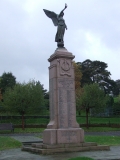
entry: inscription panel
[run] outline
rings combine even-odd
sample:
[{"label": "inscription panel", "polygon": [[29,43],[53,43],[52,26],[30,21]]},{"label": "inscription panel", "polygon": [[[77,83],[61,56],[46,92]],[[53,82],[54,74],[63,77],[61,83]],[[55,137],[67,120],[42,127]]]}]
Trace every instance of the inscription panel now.
[{"label": "inscription panel", "polygon": [[77,135],[75,131],[71,131],[67,130],[69,131],[63,131],[61,134],[63,138],[64,138],[69,142],[71,142],[74,136],[75,138]]},{"label": "inscription panel", "polygon": [[66,78],[62,79],[59,79],[58,82],[58,88],[70,89],[74,89],[74,79],[71,79]]},{"label": "inscription panel", "polygon": [[75,118],[74,119],[75,115],[75,100],[74,91],[71,90],[70,92],[68,89],[67,94],[67,99],[68,113],[68,127],[75,127],[73,126],[75,121],[74,122]]},{"label": "inscription panel", "polygon": [[67,79],[63,78],[65,79],[59,79],[58,82],[58,87],[59,85],[58,92],[59,96],[58,99],[59,115],[59,127],[62,128],[74,127],[74,125],[76,121],[75,104],[75,98],[74,83],[73,79],[69,79],[65,78]]},{"label": "inscription panel", "polygon": [[61,88],[59,90],[59,102],[58,103],[59,107],[58,105],[59,109],[59,128],[66,128],[68,126],[67,119],[67,105],[66,101],[67,97],[66,90],[65,90]]},{"label": "inscription panel", "polygon": [[58,128],[57,135],[58,139],[57,137],[58,143],[78,143],[80,140],[80,129],[59,129]]},{"label": "inscription panel", "polygon": [[72,127],[70,128],[74,127],[73,128],[75,127],[76,119],[75,106],[75,104],[71,102],[69,102],[68,105],[68,127]]}]

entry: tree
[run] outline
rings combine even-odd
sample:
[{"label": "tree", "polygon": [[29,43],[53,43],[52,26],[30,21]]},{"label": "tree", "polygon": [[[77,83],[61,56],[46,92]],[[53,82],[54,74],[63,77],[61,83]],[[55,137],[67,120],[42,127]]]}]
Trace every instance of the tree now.
[{"label": "tree", "polygon": [[78,64],[81,64],[82,68],[81,68],[83,76],[82,75],[82,79],[81,83],[83,87],[85,84],[89,84],[98,83],[100,87],[101,86],[104,90],[105,94],[109,94],[111,90],[112,91],[113,91],[115,86],[115,82],[110,78],[111,73],[107,70],[105,69],[108,67],[106,63],[99,61],[95,60],[97,61],[92,61],[88,59],[84,61],[81,63],[82,62],[78,62]]},{"label": "tree", "polygon": [[92,61],[88,59],[82,62],[77,62],[77,64],[78,64],[82,67],[80,69],[82,73],[81,85],[82,87],[86,84],[91,84],[92,82],[91,76],[92,68],[91,69],[92,66],[91,65]]},{"label": "tree", "polygon": [[8,88],[4,94],[3,93],[4,102],[4,106],[8,112],[9,111],[11,113],[20,113],[18,114],[22,115],[22,127],[24,130],[24,116],[25,114],[29,114],[40,113],[44,106],[44,99],[42,91],[41,85],[33,80],[28,83],[21,83],[23,84],[18,83],[12,88]]},{"label": "tree", "polygon": [[79,99],[82,93],[81,83],[82,75],[81,68],[80,64],[78,64],[74,62],[73,62],[75,77],[75,89],[76,103],[77,110],[80,116],[81,107],[80,109]]},{"label": "tree", "polygon": [[3,97],[1,93],[1,88],[0,90],[0,113],[5,113],[5,108],[3,106]]},{"label": "tree", "polygon": [[0,87],[2,94],[4,93],[7,88],[13,88],[16,83],[16,77],[14,76],[13,75],[11,72],[6,73],[5,71],[0,78]]},{"label": "tree", "polygon": [[120,94],[120,79],[119,79],[115,81],[115,86],[113,92],[114,95],[117,96]]},{"label": "tree", "polygon": [[89,84],[88,86],[88,84],[83,87],[83,93],[80,98],[79,100],[81,104],[81,105],[86,112],[86,124],[87,128],[89,127],[88,124],[88,115],[90,111],[90,109],[94,109],[94,111],[98,113],[98,112],[102,111],[106,104],[106,97],[104,91],[101,89],[100,89],[99,85],[94,83],[95,84]]},{"label": "tree", "polygon": [[45,88],[44,90],[44,86],[38,81],[36,83],[40,85],[42,89],[43,94],[45,102],[45,106],[49,111],[49,93]]},{"label": "tree", "polygon": [[80,64],[78,64],[74,62],[73,63],[75,76],[75,89],[77,93],[77,90],[80,90],[81,84],[82,74],[80,68],[81,70],[81,68]]},{"label": "tree", "polygon": [[113,112],[113,115],[120,115],[120,94],[119,96],[114,98]]},{"label": "tree", "polygon": [[1,88],[0,90],[0,101],[4,100],[3,99],[1,92]]},{"label": "tree", "polygon": [[107,98],[106,105],[112,107],[114,103],[114,99],[111,95],[107,95]]},{"label": "tree", "polygon": [[45,96],[44,94],[45,106],[46,107],[48,111],[49,109],[49,92],[46,92]]}]

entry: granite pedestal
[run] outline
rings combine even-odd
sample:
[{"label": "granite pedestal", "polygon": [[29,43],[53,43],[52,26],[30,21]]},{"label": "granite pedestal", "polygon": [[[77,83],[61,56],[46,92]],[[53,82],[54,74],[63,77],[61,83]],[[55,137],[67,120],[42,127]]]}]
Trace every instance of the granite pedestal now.
[{"label": "granite pedestal", "polygon": [[46,129],[43,134],[43,143],[46,144],[50,144],[77,143],[84,142],[84,132],[80,127],[79,129],[79,125],[76,121],[76,114],[75,97],[75,93],[74,74],[74,70],[72,62],[74,56],[64,48],[58,48],[53,55],[52,54],[48,60],[50,63],[49,72],[49,76],[50,96],[50,121]]}]

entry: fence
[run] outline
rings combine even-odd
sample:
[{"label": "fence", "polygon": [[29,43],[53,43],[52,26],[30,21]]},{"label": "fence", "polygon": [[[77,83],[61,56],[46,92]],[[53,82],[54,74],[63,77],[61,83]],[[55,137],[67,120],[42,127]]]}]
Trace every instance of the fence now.
[{"label": "fence", "polygon": [[[24,116],[25,125],[29,125],[27,124],[32,125],[36,125],[34,124],[39,125],[48,124],[49,120],[49,116]],[[20,125],[22,122],[22,116],[0,116],[0,123],[13,123],[15,125]]]},{"label": "fence", "polygon": [[[95,117],[89,116],[89,126],[92,127],[118,127],[116,128],[120,127],[120,116],[112,117]],[[35,115],[31,116],[24,116],[25,120],[25,127],[30,128],[47,127],[45,126],[49,123],[50,117],[48,115],[42,116],[38,116]],[[20,128],[21,126],[22,120],[22,116],[0,116],[0,123],[13,123],[16,127]],[[76,118],[78,123],[79,123],[81,127],[87,126],[86,125],[86,116],[77,116]]]}]

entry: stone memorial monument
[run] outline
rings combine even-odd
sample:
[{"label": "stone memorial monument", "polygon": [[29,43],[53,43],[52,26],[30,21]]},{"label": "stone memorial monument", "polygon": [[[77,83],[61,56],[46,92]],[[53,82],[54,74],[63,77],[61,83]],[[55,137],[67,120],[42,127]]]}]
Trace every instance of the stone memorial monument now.
[{"label": "stone memorial monument", "polygon": [[76,121],[76,112],[75,97],[74,70],[72,62],[72,60],[74,56],[64,48],[58,48],[53,55],[52,54],[48,60],[50,62],[49,73],[49,83],[50,89],[49,87],[50,95],[50,121],[46,129],[43,134],[43,143],[46,144],[56,144],[77,143],[84,142],[84,132],[80,127],[79,129],[79,125]]},{"label": "stone memorial monument", "polygon": [[73,60],[75,56],[64,47],[64,42],[63,38],[64,38],[65,29],[67,29],[67,27],[63,18],[64,13],[63,12],[67,7],[66,3],[64,9],[58,15],[55,13],[44,9],[45,14],[50,18],[51,18],[55,26],[57,26],[57,32],[55,38],[58,47],[48,60],[50,62],[49,73],[49,82],[50,104],[50,121],[43,133],[43,142],[41,143],[36,144],[32,144],[32,147],[29,147],[23,146],[22,150],[36,152],[36,153],[49,154],[59,152],[79,151],[100,150],[109,150],[109,146],[99,146],[98,147],[96,143],[85,143],[84,140],[84,131],[83,129],[79,127],[79,125],[76,121],[76,114],[75,93],[75,86],[74,73],[74,69],[72,61]]},{"label": "stone memorial monument", "polygon": [[75,98],[74,69],[72,64],[72,60],[73,60],[75,56],[74,56],[64,48],[64,43],[63,36],[64,38],[65,29],[67,29],[67,27],[63,18],[64,13],[63,11],[67,8],[67,4],[65,4],[65,8],[58,15],[55,13],[44,9],[45,14],[50,18],[51,18],[55,26],[57,26],[57,32],[55,38],[58,47],[54,53],[55,54],[52,54],[48,60],[50,62],[49,73],[49,81],[50,101],[50,121],[46,129],[43,134],[43,143],[46,144],[56,144],[77,143],[84,142],[84,132],[80,127],[79,129],[79,125],[76,121],[76,111]]}]

